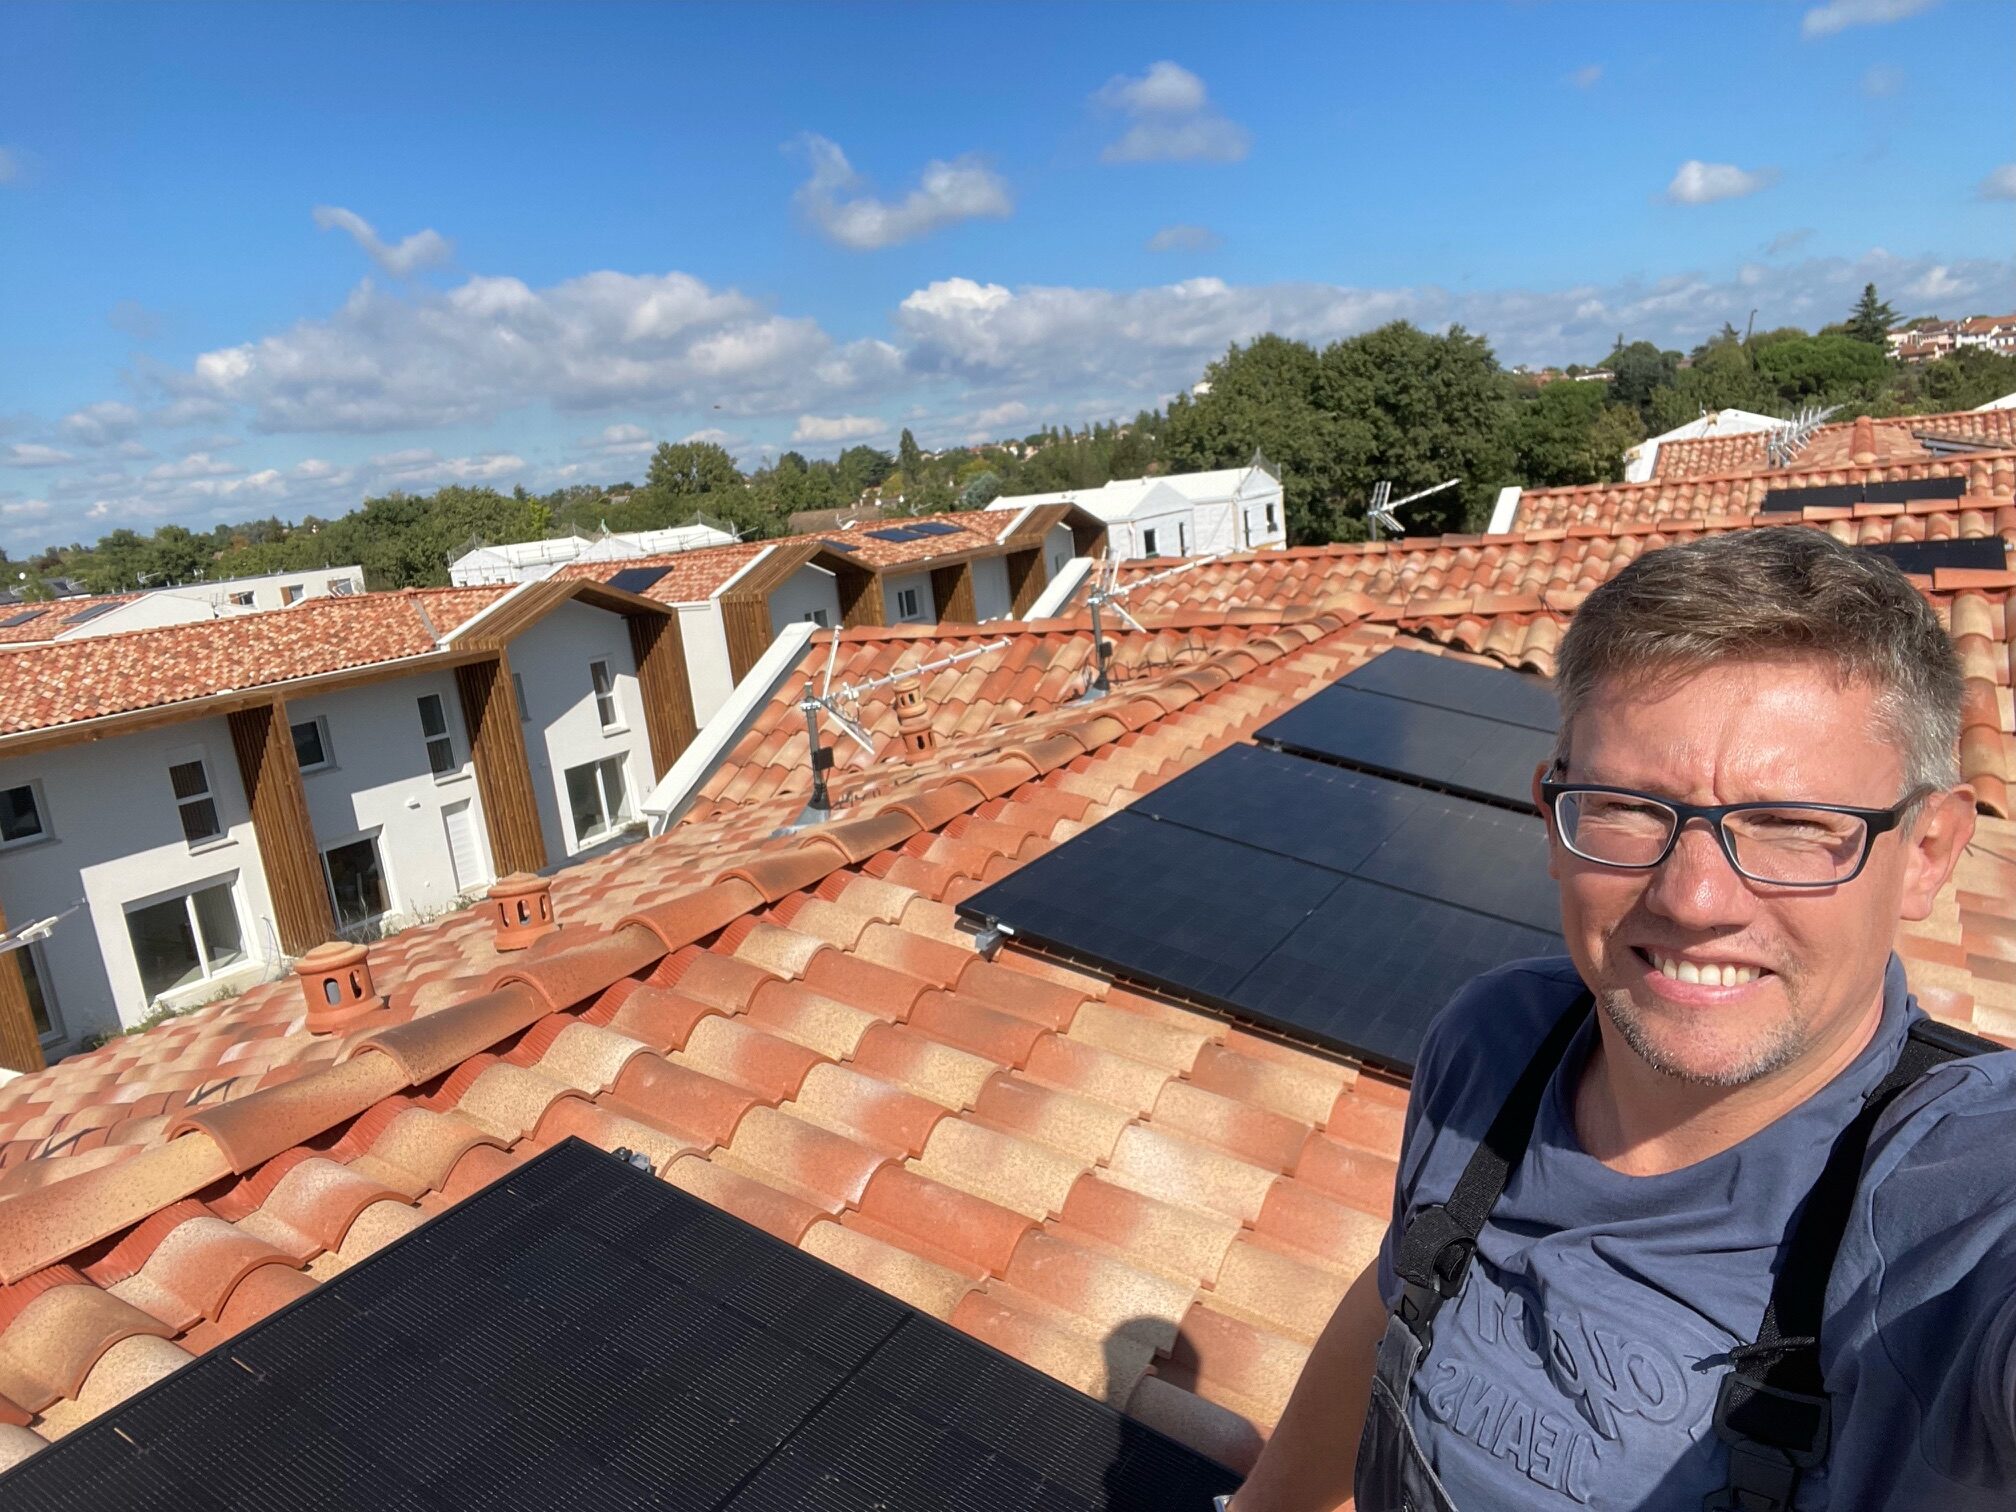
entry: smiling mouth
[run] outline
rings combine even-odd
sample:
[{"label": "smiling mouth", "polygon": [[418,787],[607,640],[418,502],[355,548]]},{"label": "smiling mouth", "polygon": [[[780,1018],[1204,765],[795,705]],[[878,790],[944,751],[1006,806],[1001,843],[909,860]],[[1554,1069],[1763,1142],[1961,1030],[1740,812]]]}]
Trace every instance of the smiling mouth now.
[{"label": "smiling mouth", "polygon": [[1730,987],[1746,985],[1773,974],[1768,969],[1745,963],[1707,961],[1703,962],[1689,961],[1633,946],[1634,954],[1661,976],[1676,982],[1714,987]]}]

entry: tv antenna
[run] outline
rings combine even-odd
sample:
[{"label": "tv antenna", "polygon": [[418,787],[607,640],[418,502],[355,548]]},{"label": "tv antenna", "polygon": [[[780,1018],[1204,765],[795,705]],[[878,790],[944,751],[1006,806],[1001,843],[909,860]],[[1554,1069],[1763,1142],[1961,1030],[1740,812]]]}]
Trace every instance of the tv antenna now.
[{"label": "tv antenna", "polygon": [[1398,536],[1404,534],[1404,526],[1396,512],[1401,507],[1456,486],[1461,480],[1454,478],[1415,492],[1397,500],[1391,499],[1392,483],[1383,479],[1375,484],[1365,517],[1370,540],[1379,541],[1381,526]]},{"label": "tv antenna", "polygon": [[831,685],[839,644],[837,631],[832,633],[828,658],[817,694],[808,676],[798,708],[805,719],[811,755],[812,790],[807,807],[793,823],[777,833],[789,833],[803,827],[832,819],[834,811],[826,775],[834,764],[833,747],[822,743],[819,720],[822,713],[873,759],[874,743],[855,717],[845,712],[843,705],[856,705],[864,693],[933,673],[1008,646],[1008,638],[1001,638],[939,659],[838,688]]},{"label": "tv antenna", "polygon": [[1150,633],[1118,601],[1135,590],[1173,577],[1219,560],[1224,553],[1218,553],[1135,579],[1124,586],[1117,586],[1118,560],[1109,557],[1099,585],[1089,594],[1087,600],[1097,662],[1094,680],[1075,703],[1090,703],[1111,692],[1110,666],[1111,647],[1104,637],[1101,622],[1102,610],[1109,607],[1138,633]]},{"label": "tv antenna", "polygon": [[1811,440],[1816,430],[1841,408],[1840,403],[1823,407],[1809,405],[1803,407],[1789,420],[1769,433],[1766,439],[1767,456],[1774,467],[1788,467]]}]

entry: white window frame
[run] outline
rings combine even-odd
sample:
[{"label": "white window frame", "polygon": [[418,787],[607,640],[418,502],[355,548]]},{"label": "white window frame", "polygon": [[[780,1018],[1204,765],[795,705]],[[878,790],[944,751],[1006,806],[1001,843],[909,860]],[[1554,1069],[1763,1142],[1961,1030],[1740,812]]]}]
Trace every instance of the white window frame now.
[{"label": "white window frame", "polygon": [[280,589],[283,606],[290,606],[303,600],[306,595],[305,586],[300,584],[285,584]]},{"label": "white window frame", "polygon": [[[166,761],[166,774],[169,780],[171,798],[174,803],[185,843],[192,852],[201,851],[229,841],[229,830],[209,767],[209,753],[201,747],[191,747],[169,752]],[[214,833],[200,838],[191,838],[183,821],[183,811],[191,804],[208,801],[217,828]],[[173,772],[175,768],[192,764],[201,767],[204,781],[203,791],[184,796],[175,794]]]},{"label": "white window frame", "polygon": [[606,658],[596,658],[589,663],[591,684],[598,723],[604,734],[624,733],[627,729],[618,703],[616,681],[610,661]]},{"label": "white window frame", "polygon": [[898,619],[905,621],[913,621],[922,619],[919,592],[917,588],[901,588],[897,593]]},{"label": "white window frame", "polygon": [[366,927],[397,912],[395,888],[383,841],[382,827],[362,831],[321,846],[320,859],[326,890],[330,899],[333,914],[336,908],[335,889],[329,856],[332,851],[367,842],[373,845],[385,897],[385,909],[379,913],[361,919],[345,921],[339,916],[336,921],[339,930]]},{"label": "white window frame", "polygon": [[827,609],[821,608],[814,608],[806,611],[804,619],[822,628],[831,628]]},{"label": "white window frame", "polygon": [[38,827],[37,833],[10,839],[0,838],[0,850],[13,850],[51,842],[56,838],[49,816],[47,804],[40,779],[32,779],[11,785],[3,791],[12,791],[17,788],[24,788],[29,791]]},{"label": "white window frame", "polygon": [[318,763],[311,765],[300,765],[299,770],[305,775],[332,769],[336,766],[326,716],[315,715],[305,719],[290,720],[289,729],[290,741],[295,728],[305,724],[311,724],[316,728],[323,759]]},{"label": "white window frame", "polygon": [[626,815],[612,814],[606,773],[613,767],[621,773],[624,789],[623,802],[616,807],[628,809],[630,805],[630,776],[625,758],[619,755],[599,758],[568,769],[562,773],[562,787],[567,806],[570,825],[574,821],[573,808],[572,780],[574,773],[592,769],[603,823],[597,828],[586,832],[577,829],[575,837],[576,848],[580,849],[609,838],[634,819],[634,811]]},{"label": "white window frame", "polygon": [[238,607],[256,607],[256,592],[248,591],[233,591],[228,594],[228,600],[231,606]]},{"label": "white window frame", "polygon": [[[238,874],[234,872],[124,904],[121,918],[128,920],[134,912],[179,899],[185,907],[202,974],[191,981],[178,984],[150,997],[147,1001],[156,1002],[170,995],[193,991],[231,972],[257,962],[249,944],[251,935],[237,888]],[[213,966],[199,916],[193,902],[195,895],[218,887],[225,888],[240,930],[241,952],[237,960]],[[127,947],[132,950],[129,921]],[[139,964],[137,954],[133,958],[137,975]]]},{"label": "white window frame", "polygon": [[1153,557],[1157,555],[1157,528],[1148,527],[1141,530],[1142,554],[1147,557]]},{"label": "white window frame", "polygon": [[[456,760],[456,749],[452,727],[449,723],[445,698],[437,691],[417,696],[416,705],[419,711],[424,748],[432,776],[436,782],[447,781],[462,775],[462,763]],[[430,699],[440,711],[441,732],[429,733],[425,710]],[[434,749],[437,743],[445,743],[450,764],[445,769],[435,766]]]}]

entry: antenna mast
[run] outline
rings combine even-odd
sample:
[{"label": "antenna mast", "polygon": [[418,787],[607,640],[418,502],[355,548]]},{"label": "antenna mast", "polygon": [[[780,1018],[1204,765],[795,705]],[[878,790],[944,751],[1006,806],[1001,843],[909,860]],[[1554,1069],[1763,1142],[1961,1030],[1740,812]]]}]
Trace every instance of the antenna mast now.
[{"label": "antenna mast", "polygon": [[1818,428],[1842,407],[1838,404],[1822,407],[1810,405],[1802,407],[1789,421],[1769,433],[1766,440],[1767,455],[1773,466],[1788,467],[1810,441]]},{"label": "antenna mast", "polygon": [[1136,579],[1123,587],[1117,586],[1118,560],[1109,559],[1109,576],[1087,597],[1097,664],[1093,682],[1075,702],[1088,703],[1103,697],[1111,691],[1110,668],[1111,649],[1102,631],[1101,611],[1108,606],[1138,632],[1149,633],[1118,601],[1135,590],[1173,577],[1219,560],[1224,553],[1218,553]]},{"label": "antenna mast", "polygon": [[1375,484],[1365,517],[1370,539],[1376,541],[1381,539],[1380,530],[1382,526],[1397,535],[1404,535],[1404,527],[1396,512],[1401,507],[1458,485],[1461,479],[1451,478],[1441,483],[1415,492],[1397,500],[1391,499],[1392,483],[1383,479]]}]

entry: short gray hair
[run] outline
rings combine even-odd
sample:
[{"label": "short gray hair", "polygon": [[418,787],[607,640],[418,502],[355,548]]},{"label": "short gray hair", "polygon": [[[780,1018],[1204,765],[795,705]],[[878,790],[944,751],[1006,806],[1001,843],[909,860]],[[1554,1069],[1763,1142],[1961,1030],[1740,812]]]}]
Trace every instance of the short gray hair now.
[{"label": "short gray hair", "polygon": [[1850,547],[1809,526],[1782,526],[1739,531],[1648,552],[1590,594],[1571,622],[1559,648],[1556,687],[1562,718],[1555,759],[1565,765],[1572,720],[1600,683],[1609,678],[1686,675],[1726,662],[1782,657],[1810,658],[1832,664],[1844,679],[1874,687],[1883,730],[1904,755],[1907,789],[1949,790],[1960,782],[1958,755],[1964,682],[1956,651],[1930,604],[1893,563],[1877,553]]}]

